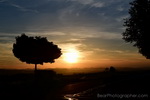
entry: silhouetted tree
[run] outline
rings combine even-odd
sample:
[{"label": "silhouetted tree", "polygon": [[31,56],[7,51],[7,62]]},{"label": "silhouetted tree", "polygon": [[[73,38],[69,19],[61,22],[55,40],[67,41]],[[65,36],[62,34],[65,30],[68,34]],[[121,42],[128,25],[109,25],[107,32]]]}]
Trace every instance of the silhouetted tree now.
[{"label": "silhouetted tree", "polygon": [[115,67],[111,66],[110,65],[109,71],[112,72],[116,72],[116,71]]},{"label": "silhouetted tree", "polygon": [[137,47],[139,49],[139,53],[140,53],[148,59],[150,59],[150,44],[149,46],[150,40],[150,0],[135,0],[129,4],[131,5],[131,6],[129,10],[130,17],[126,19],[125,20],[124,25],[126,28],[125,32],[123,32],[123,39],[127,42],[133,43],[133,46]]},{"label": "silhouetted tree", "polygon": [[104,72],[109,72],[109,68],[105,68]]},{"label": "silhouetted tree", "polygon": [[28,37],[27,35],[23,34],[20,36],[16,37],[16,43],[13,44],[13,50],[12,50],[14,54],[14,56],[18,58],[20,61],[25,62],[29,64],[35,64],[35,72],[37,69],[37,64],[41,64],[51,62],[49,63],[54,63],[54,59],[56,59],[60,57],[62,53],[61,54],[61,49],[57,47],[59,46],[53,44],[53,42],[49,42],[46,37]]}]

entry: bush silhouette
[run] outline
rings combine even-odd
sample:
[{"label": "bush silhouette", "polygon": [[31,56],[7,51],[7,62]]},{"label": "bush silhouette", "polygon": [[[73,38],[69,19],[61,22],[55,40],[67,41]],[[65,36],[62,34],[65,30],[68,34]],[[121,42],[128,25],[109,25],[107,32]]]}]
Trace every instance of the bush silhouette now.
[{"label": "bush silhouette", "polygon": [[104,72],[112,72],[110,73],[116,72],[116,68],[112,66],[111,66],[108,68],[109,67],[105,68]]},{"label": "bush silhouette", "polygon": [[123,39],[127,42],[133,43],[133,46],[137,47],[139,49],[139,53],[140,53],[148,59],[150,59],[150,45],[147,44],[150,43],[150,34],[149,36],[150,30],[150,0],[135,0],[129,4],[131,5],[131,6],[129,10],[130,17],[126,19],[125,20],[124,25],[126,28],[125,32],[123,32]]},{"label": "bush silhouette", "polygon": [[112,72],[116,72],[116,68],[112,66],[110,66],[109,71]]},{"label": "bush silhouette", "polygon": [[49,63],[53,63],[55,62],[54,59],[56,59],[60,57],[62,53],[61,54],[61,49],[57,47],[59,46],[53,44],[53,42],[49,42],[46,38],[47,37],[28,37],[27,35],[23,34],[20,36],[16,37],[16,43],[13,44],[13,50],[12,50],[14,54],[14,56],[18,58],[20,61],[25,62],[29,64],[35,64],[35,72],[37,69],[37,64]]}]

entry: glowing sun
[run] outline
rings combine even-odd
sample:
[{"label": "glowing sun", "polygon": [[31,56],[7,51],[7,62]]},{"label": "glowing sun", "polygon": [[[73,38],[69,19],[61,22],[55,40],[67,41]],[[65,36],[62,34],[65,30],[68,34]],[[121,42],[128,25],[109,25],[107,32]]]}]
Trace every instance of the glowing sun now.
[{"label": "glowing sun", "polygon": [[79,54],[80,53],[76,50],[74,49],[70,49],[65,53],[64,54],[64,60],[69,63],[74,63],[78,62]]}]

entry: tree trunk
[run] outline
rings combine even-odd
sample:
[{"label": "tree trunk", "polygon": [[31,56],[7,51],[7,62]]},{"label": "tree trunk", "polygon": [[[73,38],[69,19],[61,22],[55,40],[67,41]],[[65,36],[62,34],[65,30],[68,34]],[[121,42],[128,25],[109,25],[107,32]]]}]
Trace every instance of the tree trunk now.
[{"label": "tree trunk", "polygon": [[[34,75],[34,83],[36,84],[38,80],[37,71],[37,64],[35,64]],[[35,84],[35,86],[36,86],[36,85]]]},{"label": "tree trunk", "polygon": [[37,64],[35,64],[35,73],[37,70]]}]

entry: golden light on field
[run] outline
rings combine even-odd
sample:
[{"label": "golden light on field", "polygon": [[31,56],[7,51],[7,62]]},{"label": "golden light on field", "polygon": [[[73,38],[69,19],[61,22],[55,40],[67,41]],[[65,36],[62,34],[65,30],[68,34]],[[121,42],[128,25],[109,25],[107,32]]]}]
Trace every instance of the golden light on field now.
[{"label": "golden light on field", "polygon": [[62,55],[64,55],[64,61],[68,62],[69,63],[74,63],[78,62],[79,58],[79,56],[80,56],[78,51],[75,49],[68,49],[70,50],[66,50],[68,51]]}]

